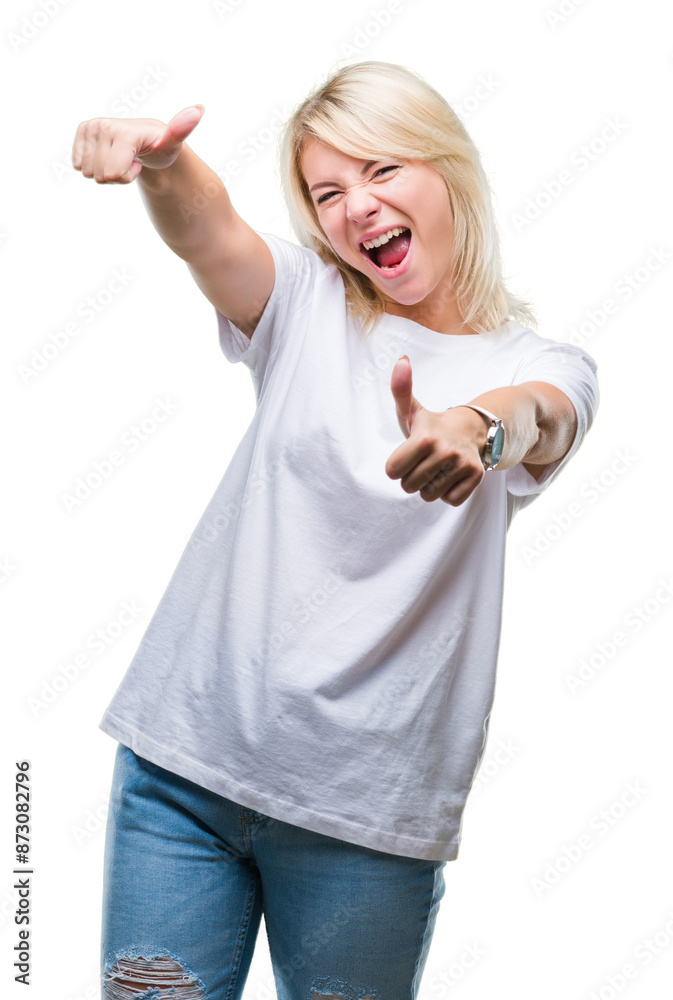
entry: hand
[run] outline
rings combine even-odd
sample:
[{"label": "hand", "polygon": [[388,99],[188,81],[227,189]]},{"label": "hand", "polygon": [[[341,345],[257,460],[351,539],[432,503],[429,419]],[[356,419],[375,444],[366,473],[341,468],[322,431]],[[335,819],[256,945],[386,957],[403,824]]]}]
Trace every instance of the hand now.
[{"label": "hand", "polygon": [[179,111],[167,125],[155,119],[131,119],[97,118],[80,123],[76,132],[72,153],[73,167],[89,178],[94,177],[97,183],[131,183],[138,175],[144,166],[155,169],[167,168],[177,159],[184,141],[201,119],[205,109],[203,105],[195,105]]},{"label": "hand", "polygon": [[412,374],[409,360],[406,355],[395,363],[391,379],[391,388],[396,405],[398,422],[407,439],[392,453],[386,464],[386,474],[392,479],[401,478],[401,486],[408,493],[420,491],[421,498],[429,502],[439,499],[453,506],[461,505],[478,486],[485,473],[481,456],[489,432],[484,419],[478,412],[463,406],[441,412],[435,412],[425,409],[412,394]]}]

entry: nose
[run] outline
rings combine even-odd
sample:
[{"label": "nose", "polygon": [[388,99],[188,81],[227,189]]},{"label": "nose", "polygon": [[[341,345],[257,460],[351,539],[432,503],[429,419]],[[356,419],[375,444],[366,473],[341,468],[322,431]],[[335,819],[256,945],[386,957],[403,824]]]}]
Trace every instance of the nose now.
[{"label": "nose", "polygon": [[379,201],[370,189],[367,180],[347,188],[344,195],[346,202],[346,212],[348,220],[358,223],[369,219],[379,210]]}]

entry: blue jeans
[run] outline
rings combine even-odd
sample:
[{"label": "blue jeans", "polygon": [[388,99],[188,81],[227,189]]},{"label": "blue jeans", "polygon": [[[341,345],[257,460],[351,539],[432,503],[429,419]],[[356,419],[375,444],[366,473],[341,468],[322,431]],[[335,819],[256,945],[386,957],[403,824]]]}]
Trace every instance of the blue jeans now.
[{"label": "blue jeans", "polygon": [[105,842],[101,966],[103,1000],[241,1000],[263,913],[278,1000],[412,1000],[417,996],[444,888],[443,869],[447,862],[398,856],[359,846],[276,820],[216,794],[150,762],[119,743],[115,762]]}]

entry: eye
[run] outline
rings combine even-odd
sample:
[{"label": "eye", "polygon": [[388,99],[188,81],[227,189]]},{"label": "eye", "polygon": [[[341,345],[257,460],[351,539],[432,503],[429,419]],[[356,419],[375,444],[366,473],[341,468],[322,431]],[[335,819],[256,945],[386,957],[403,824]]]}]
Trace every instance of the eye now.
[{"label": "eye", "polygon": [[[376,170],[373,176],[376,177],[381,174],[385,173],[387,171],[400,169],[399,168],[400,165],[390,165]],[[320,205],[326,202],[334,194],[338,192],[329,192],[317,199],[317,204]]]}]

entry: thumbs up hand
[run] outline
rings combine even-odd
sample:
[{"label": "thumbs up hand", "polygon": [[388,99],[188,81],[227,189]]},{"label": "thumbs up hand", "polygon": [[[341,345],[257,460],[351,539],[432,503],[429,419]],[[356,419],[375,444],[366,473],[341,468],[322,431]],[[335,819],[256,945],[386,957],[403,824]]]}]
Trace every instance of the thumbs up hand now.
[{"label": "thumbs up hand", "polygon": [[428,502],[439,499],[452,506],[459,506],[468,498],[480,483],[485,473],[481,457],[487,439],[488,431],[484,418],[476,411],[462,405],[439,413],[424,408],[412,393],[412,373],[410,359],[405,355],[394,364],[391,380],[391,389],[396,407],[398,423],[406,439],[388,458],[385,470],[390,479],[401,479],[401,487],[408,493],[420,492],[421,498]]},{"label": "thumbs up hand", "polygon": [[177,158],[185,140],[200,121],[205,109],[203,104],[189,106],[177,113],[167,124],[155,119],[134,119],[100,118],[84,121],[78,126],[73,144],[72,156],[73,168],[81,171],[84,177],[95,179],[97,183],[130,184],[137,178],[144,166],[153,169],[162,169],[171,166]]}]

